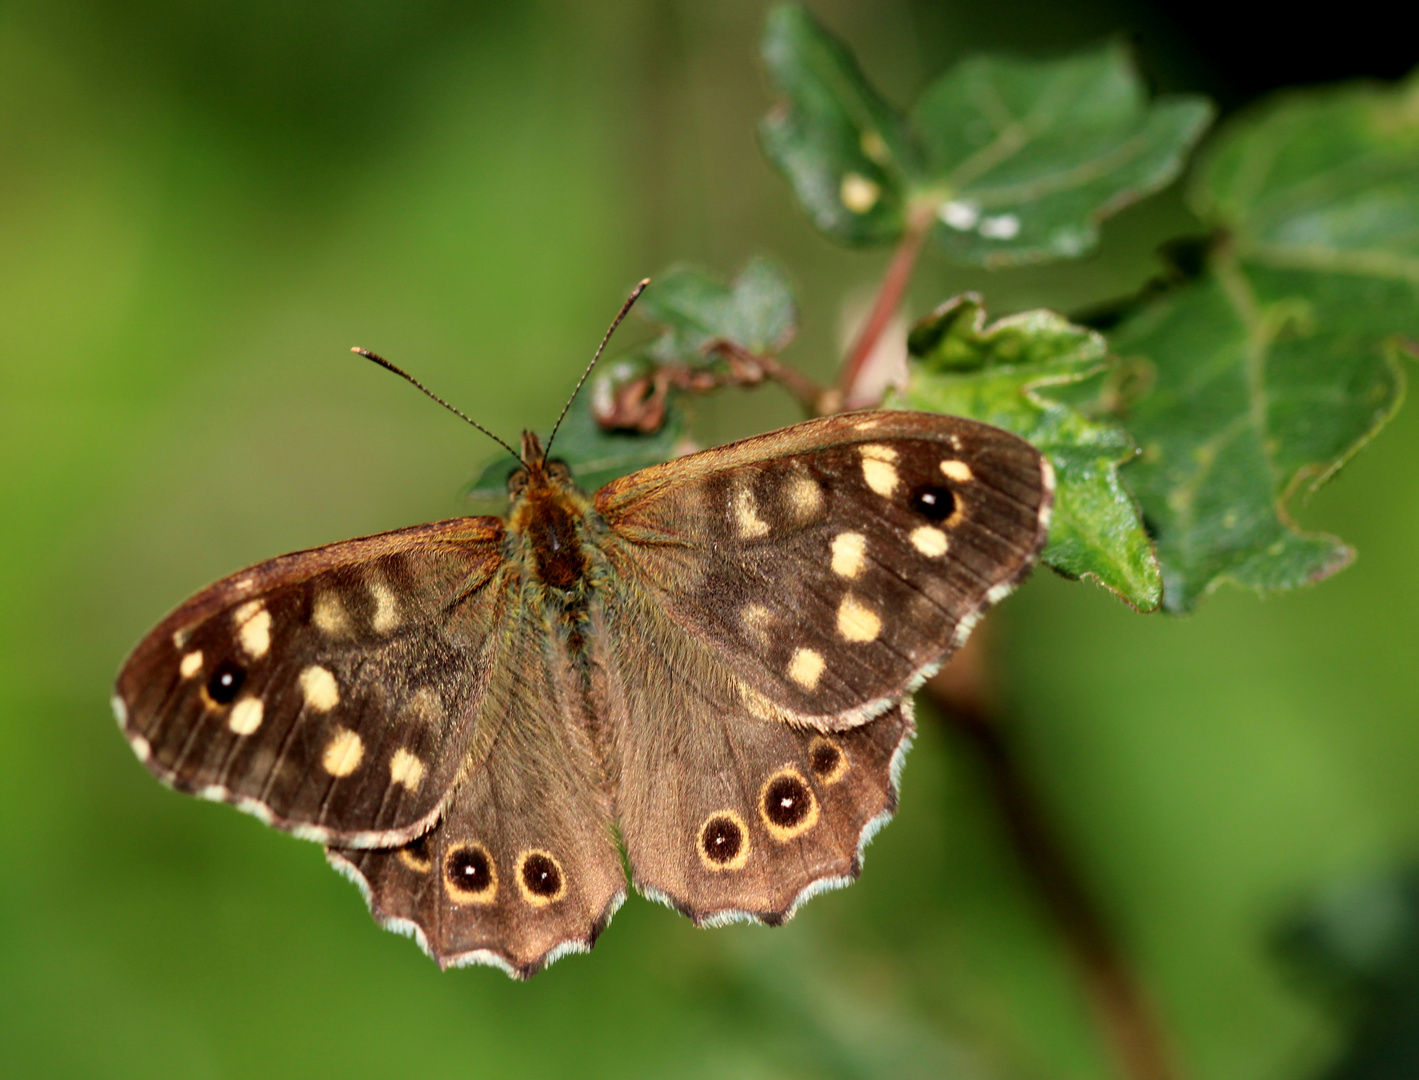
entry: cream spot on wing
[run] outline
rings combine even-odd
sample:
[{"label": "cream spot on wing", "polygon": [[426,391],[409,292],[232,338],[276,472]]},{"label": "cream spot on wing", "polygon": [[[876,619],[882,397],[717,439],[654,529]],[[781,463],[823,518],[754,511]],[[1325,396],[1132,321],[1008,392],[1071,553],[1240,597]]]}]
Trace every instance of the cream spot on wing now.
[{"label": "cream spot on wing", "polygon": [[746,635],[762,647],[766,646],[769,642],[769,632],[772,625],[772,612],[765,605],[750,603],[742,607],[740,615],[742,625]]},{"label": "cream spot on wing", "polygon": [[245,697],[238,701],[233,707],[228,718],[228,727],[235,734],[245,736],[254,733],[263,724],[264,708],[261,700],[254,697]]},{"label": "cream spot on wing", "polygon": [[372,582],[369,586],[370,592],[375,601],[376,609],[372,619],[372,626],[378,633],[388,633],[398,625],[399,617],[393,592],[387,585],[381,582]]},{"label": "cream spot on wing", "polygon": [[948,440],[953,449],[959,452],[962,448],[962,441],[959,436],[952,434]]},{"label": "cream spot on wing", "polygon": [[868,444],[860,447],[864,479],[867,484],[874,492],[885,497],[891,496],[895,490],[898,482],[898,475],[894,464],[898,455],[892,448],[879,444]]},{"label": "cream spot on wing", "polygon": [[256,600],[242,605],[233,612],[233,621],[238,630],[238,637],[241,645],[245,652],[254,659],[259,659],[269,651],[271,640],[271,617],[262,601]]},{"label": "cream spot on wing", "polygon": [[301,673],[299,679],[302,692],[307,706],[316,712],[328,712],[339,703],[340,697],[336,681],[332,673],[323,667],[314,665],[305,668]]},{"label": "cream spot on wing", "polygon": [[868,606],[849,593],[843,599],[837,612],[837,627],[840,634],[845,640],[852,642],[867,642],[877,639],[882,625],[880,616]]},{"label": "cream spot on wing", "polygon": [[349,632],[350,627],[348,615],[338,596],[331,592],[324,592],[317,596],[313,604],[312,620],[318,629],[330,636],[340,636]]},{"label": "cream spot on wing", "polygon": [[853,421],[851,426],[855,430],[865,432],[873,430],[882,425],[885,421],[881,416],[871,415]]},{"label": "cream spot on wing", "polygon": [[443,718],[444,713],[442,700],[436,691],[426,686],[415,691],[401,715],[401,720],[423,723],[435,723]]},{"label": "cream spot on wing", "polygon": [[805,475],[798,475],[791,482],[788,489],[789,506],[797,521],[806,522],[816,517],[823,510],[824,500],[822,488],[814,479]]},{"label": "cream spot on wing", "polygon": [[930,526],[922,526],[915,529],[910,535],[910,539],[914,547],[924,555],[935,558],[945,554],[948,548],[948,538],[943,530]]},{"label": "cream spot on wing", "polygon": [[180,650],[184,648],[190,636],[190,629],[183,628],[175,631],[172,635],[172,641],[176,649]]},{"label": "cream spot on wing", "polygon": [[789,663],[787,672],[790,678],[805,689],[810,690],[815,688],[824,669],[825,665],[823,657],[813,649],[799,648],[794,653]]},{"label": "cream spot on wing", "polygon": [[425,774],[425,767],[421,759],[406,749],[400,747],[392,756],[390,764],[391,781],[403,786],[411,792],[415,791],[420,785]]},{"label": "cream spot on wing", "polygon": [[747,539],[765,536],[770,532],[770,525],[759,516],[756,502],[752,491],[746,486],[742,486],[736,491],[733,509],[735,523],[740,537]]},{"label": "cream spot on wing", "polygon": [[180,675],[185,679],[191,678],[201,671],[203,663],[203,654],[201,650],[195,650],[183,656],[179,666]]},{"label": "cream spot on wing", "polygon": [[843,532],[834,537],[831,546],[831,567],[834,573],[844,578],[853,579],[857,578],[865,567],[866,559],[865,553],[866,539],[864,534],[856,532]]},{"label": "cream spot on wing", "polygon": [[853,213],[862,214],[869,212],[877,203],[881,194],[880,185],[868,178],[857,173],[849,172],[844,175],[840,184],[840,197],[843,204]]},{"label": "cream spot on wing", "polygon": [[147,762],[151,756],[151,746],[148,740],[142,736],[135,735],[130,739],[130,744],[135,754],[141,762]]},{"label": "cream spot on wing", "polygon": [[945,460],[940,463],[941,472],[948,478],[963,483],[973,480],[973,473],[970,467],[966,462],[958,460]]},{"label": "cream spot on wing", "polygon": [[359,735],[345,728],[337,728],[336,732],[327,745],[323,754],[322,763],[326,772],[335,777],[346,777],[358,769],[364,756],[364,745]]}]

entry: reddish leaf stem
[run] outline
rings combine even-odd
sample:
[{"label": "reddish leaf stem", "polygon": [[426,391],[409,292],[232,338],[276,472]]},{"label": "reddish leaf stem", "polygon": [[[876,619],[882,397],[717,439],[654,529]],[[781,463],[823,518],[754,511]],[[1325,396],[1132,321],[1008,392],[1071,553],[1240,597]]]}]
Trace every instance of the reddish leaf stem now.
[{"label": "reddish leaf stem", "polygon": [[863,324],[843,364],[838,389],[844,399],[849,397],[869,358],[900,305],[912,277],[922,244],[929,230],[932,218],[928,213],[919,212],[909,216],[906,228],[893,255],[866,320]]}]

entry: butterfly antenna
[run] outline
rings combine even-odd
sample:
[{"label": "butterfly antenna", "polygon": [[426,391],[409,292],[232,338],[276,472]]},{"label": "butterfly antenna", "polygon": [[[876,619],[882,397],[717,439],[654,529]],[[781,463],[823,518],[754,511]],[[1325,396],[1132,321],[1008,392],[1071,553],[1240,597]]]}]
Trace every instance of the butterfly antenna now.
[{"label": "butterfly antenna", "polygon": [[430,398],[492,439],[508,451],[515,458],[525,466],[520,455],[506,442],[426,387],[410,374],[377,354],[360,347],[354,347],[351,351],[360,355],[404,379]]},{"label": "butterfly antenna", "polygon": [[574,400],[601,356],[615,331],[644,290],[650,283],[651,278],[641,280],[631,293],[612,322],[595,354],[580,378],[553,428],[543,453],[543,461],[546,461],[554,439]]}]

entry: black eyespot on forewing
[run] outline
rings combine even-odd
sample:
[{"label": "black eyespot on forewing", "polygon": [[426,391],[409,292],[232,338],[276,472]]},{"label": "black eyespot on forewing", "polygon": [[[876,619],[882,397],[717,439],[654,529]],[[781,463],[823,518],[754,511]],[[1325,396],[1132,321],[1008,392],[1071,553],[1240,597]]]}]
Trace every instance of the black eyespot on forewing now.
[{"label": "black eyespot on forewing", "polygon": [[562,889],[562,874],[555,860],[543,853],[535,852],[524,859],[521,872],[523,884],[528,892],[537,897],[548,899],[556,897]]},{"label": "black eyespot on forewing", "polygon": [[813,806],[812,792],[801,778],[791,773],[784,773],[772,779],[765,789],[763,797],[763,813],[769,822],[780,829],[791,830],[801,825],[808,817]]},{"label": "black eyespot on forewing", "polygon": [[228,660],[219,664],[213,672],[206,686],[207,695],[218,705],[228,705],[237,697],[246,679],[246,670],[232,661]]},{"label": "black eyespot on forewing", "polygon": [[948,487],[937,485],[925,485],[912,492],[910,503],[912,509],[932,522],[941,522],[950,517],[955,510],[956,500],[954,493]]},{"label": "black eyespot on forewing", "polygon": [[700,840],[701,846],[706,858],[716,865],[725,865],[734,861],[744,846],[744,833],[739,824],[726,815],[717,815],[710,818],[702,830]]}]

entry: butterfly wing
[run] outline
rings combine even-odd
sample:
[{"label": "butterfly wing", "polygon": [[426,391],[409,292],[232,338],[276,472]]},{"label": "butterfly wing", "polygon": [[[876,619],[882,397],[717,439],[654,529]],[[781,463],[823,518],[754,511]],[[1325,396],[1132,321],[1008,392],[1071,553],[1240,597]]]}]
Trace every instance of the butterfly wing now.
[{"label": "butterfly wing", "polygon": [[396,849],[330,849],[329,860],[360,884],[377,920],[388,928],[409,932],[443,967],[490,962],[523,979],[567,952],[588,950],[624,898],[626,882],[612,830],[610,802],[598,752],[591,742],[584,679],[529,584],[502,632],[484,707],[504,719],[483,761],[460,780],[437,826],[412,844]]},{"label": "butterfly wing", "polygon": [[896,804],[896,771],[913,729],[908,690],[963,640],[978,616],[1026,574],[1044,540],[1053,483],[1048,465],[1028,443],[984,424],[928,414],[880,411],[818,420],[633,474],[598,491],[595,504],[605,528],[597,548],[604,565],[598,665],[613,738],[617,808],[635,883],[704,923],[744,916],[779,922],[807,895],[856,876],[862,846]]},{"label": "butterfly wing", "polygon": [[914,730],[910,700],[897,703],[875,718],[850,730],[826,733],[755,716],[746,710],[724,659],[674,626],[656,603],[630,585],[607,591],[601,613],[600,702],[608,718],[615,777],[616,809],[637,889],[708,926],[746,917],[777,925],[791,916],[799,903],[819,891],[849,883],[860,872],[862,847],[896,809],[897,775]]},{"label": "butterfly wing", "polygon": [[850,727],[876,715],[928,673],[962,642],[984,609],[1007,594],[1030,569],[1045,538],[1053,488],[1050,466],[1030,444],[999,429],[967,420],[925,413],[886,411],[831,416],[632,474],[599,490],[594,503],[607,529],[601,545],[618,576],[642,589],[682,632],[711,646],[733,670],[745,705],[759,716],[830,730]]},{"label": "butterfly wing", "polygon": [[118,675],[114,710],[136,754],[160,780],[178,789],[235,804],[274,825],[314,839],[361,846],[406,843],[432,826],[468,758],[477,759],[495,737],[498,716],[480,707],[491,667],[491,653],[505,605],[500,598],[503,525],[497,518],[464,518],[373,536],[277,558],[224,579],[185,602],[139,644]]}]

